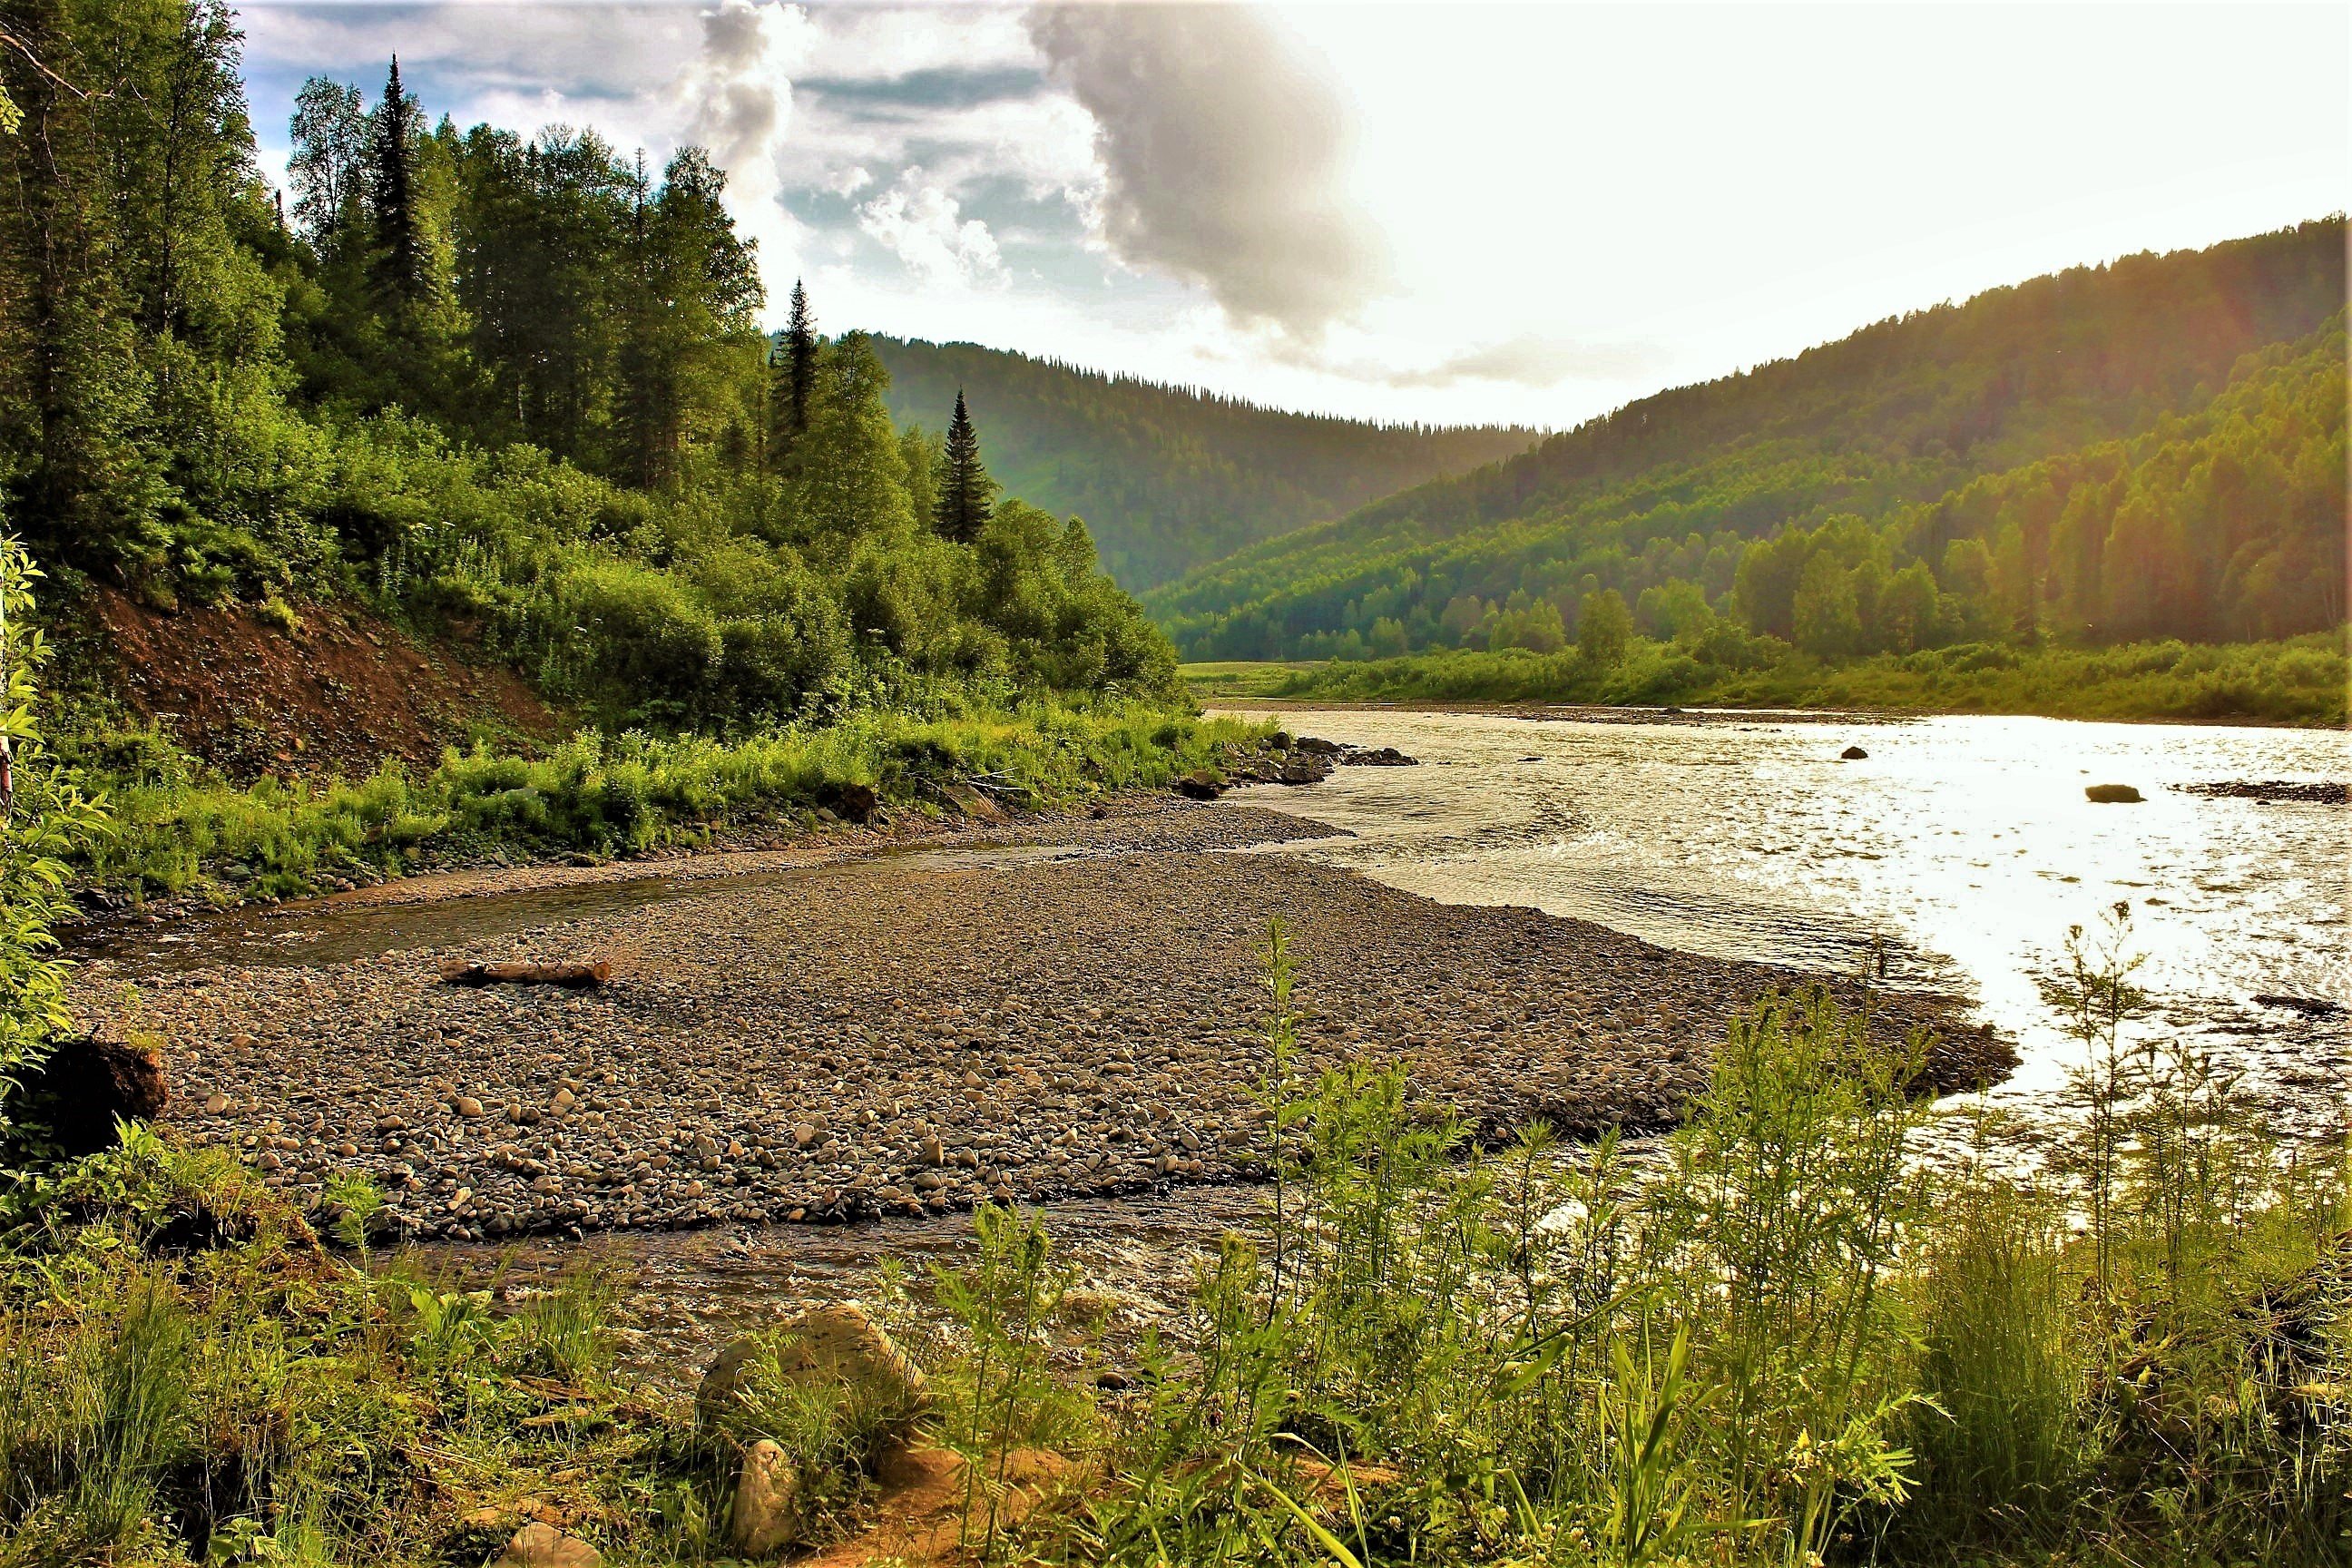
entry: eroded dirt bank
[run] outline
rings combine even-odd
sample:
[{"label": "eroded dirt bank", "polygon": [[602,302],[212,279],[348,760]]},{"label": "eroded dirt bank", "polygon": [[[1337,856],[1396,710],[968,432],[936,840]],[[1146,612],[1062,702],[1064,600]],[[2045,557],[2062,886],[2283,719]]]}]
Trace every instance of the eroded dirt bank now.
[{"label": "eroded dirt bank", "polygon": [[[316,1190],[341,1172],[373,1174],[414,1234],[451,1237],[867,1215],[964,1205],[989,1195],[1034,1201],[1252,1177],[1265,1146],[1255,1089],[1266,1070],[1256,950],[1274,915],[1294,928],[1307,1021],[1304,1070],[1344,1058],[1402,1056],[1422,1097],[1456,1106],[1493,1132],[1540,1116],[1569,1131],[1664,1124],[1700,1085],[1728,1015],[1793,973],[1688,955],[1533,910],[1447,906],[1290,857],[1220,850],[1326,831],[1273,811],[1172,804],[1154,812],[1071,826],[1074,850],[854,859],[677,886],[658,899],[499,928],[480,923],[496,898],[409,907],[378,942],[431,942],[441,909],[470,909],[466,940],[307,963],[227,963],[146,976],[131,997],[117,963],[85,967],[80,1005],[102,1033],[150,1029],[174,1045],[173,1136],[245,1148],[278,1184]],[[444,958],[575,958],[611,959],[615,981],[593,993],[440,983]],[[2007,1054],[1934,997],[1882,997],[1883,1024],[1946,1029],[1935,1076],[1953,1086],[2000,1074]]]}]

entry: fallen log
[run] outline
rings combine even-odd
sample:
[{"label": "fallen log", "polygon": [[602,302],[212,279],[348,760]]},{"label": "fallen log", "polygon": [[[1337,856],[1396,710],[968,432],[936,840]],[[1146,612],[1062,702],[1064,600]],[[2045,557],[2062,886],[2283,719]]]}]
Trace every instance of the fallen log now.
[{"label": "fallen log", "polygon": [[611,982],[612,967],[609,961],[600,959],[587,962],[565,963],[511,962],[489,963],[459,960],[447,961],[441,966],[441,979],[451,984],[481,986],[494,984],[544,984],[571,987],[600,987]]}]

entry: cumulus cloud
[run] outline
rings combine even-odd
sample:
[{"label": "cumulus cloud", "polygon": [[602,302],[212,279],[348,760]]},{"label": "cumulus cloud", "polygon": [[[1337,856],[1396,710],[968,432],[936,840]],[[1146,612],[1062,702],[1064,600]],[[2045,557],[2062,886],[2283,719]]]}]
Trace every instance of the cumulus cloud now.
[{"label": "cumulus cloud", "polygon": [[1592,343],[1572,339],[1525,334],[1473,349],[1427,368],[1387,372],[1372,377],[1392,386],[1442,388],[1475,381],[1511,384],[1529,387],[1549,387],[1571,380],[1612,382],[1636,379],[1664,368],[1667,357],[1654,345],[1644,343]]},{"label": "cumulus cloud", "polygon": [[783,184],[780,164],[792,119],[793,80],[814,47],[814,28],[803,8],[766,0],[723,0],[704,15],[700,51],[677,79],[675,98],[687,113],[687,140],[701,144],[729,174],[728,202],[740,232],[758,242],[763,283],[772,302],[786,296],[800,264],[800,228],[781,205]]},{"label": "cumulus cloud", "polygon": [[929,182],[919,166],[908,168],[892,188],[858,208],[860,229],[899,257],[909,269],[934,285],[965,285],[1003,275],[996,240],[984,221],[963,217],[959,201],[937,184]]},{"label": "cumulus cloud", "polygon": [[1235,321],[1273,326],[1309,341],[1383,290],[1391,276],[1385,239],[1347,191],[1349,141],[1347,105],[1339,87],[1292,49],[1265,17],[1239,5],[1053,5],[1033,8],[1027,26],[1052,75],[1093,116],[1101,175],[1098,212],[1104,238],[1121,259],[1202,284]]}]

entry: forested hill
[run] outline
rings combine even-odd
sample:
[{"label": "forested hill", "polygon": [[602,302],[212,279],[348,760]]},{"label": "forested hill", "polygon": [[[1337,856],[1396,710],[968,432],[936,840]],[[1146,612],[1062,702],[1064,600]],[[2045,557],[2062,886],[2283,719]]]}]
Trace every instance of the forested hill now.
[{"label": "forested hill", "polygon": [[1204,568],[1146,601],[1193,657],[1350,656],[1456,647],[1557,648],[1572,637],[1585,605],[1612,593],[1635,608],[1639,630],[1740,658],[1775,656],[1732,643],[1767,637],[1828,657],[1980,640],[2269,637],[2332,626],[2343,620],[2345,226],[2341,216],[2199,251],[2142,256],[2051,276],[1880,323],[1789,361],[1647,398],[1470,475],[1433,482]]},{"label": "forested hill", "polygon": [[942,429],[960,388],[967,396],[994,476],[1011,491],[1051,511],[1085,519],[1112,574],[1131,591],[1149,587],[1263,540],[1345,513],[1385,495],[1528,449],[1537,434],[1523,428],[1380,425],[1287,412],[1196,391],[1103,374],[969,343],[940,344],[877,336],[873,341],[890,376],[889,406],[899,424]]}]

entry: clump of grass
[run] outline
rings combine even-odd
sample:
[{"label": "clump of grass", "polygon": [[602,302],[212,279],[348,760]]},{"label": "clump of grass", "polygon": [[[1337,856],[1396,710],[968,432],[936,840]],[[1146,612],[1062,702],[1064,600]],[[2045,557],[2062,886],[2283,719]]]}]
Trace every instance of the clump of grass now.
[{"label": "clump of grass", "polygon": [[303,1218],[213,1155],[180,1152],[136,1131],[122,1149],[19,1184],[0,1231],[0,1563],[388,1563],[488,1558],[534,1511],[630,1562],[703,1561],[723,1479],[698,1445],[677,1400],[628,1386],[613,1373],[617,1279],[589,1266],[540,1292],[452,1289],[404,1258],[376,1276],[320,1247]]}]

